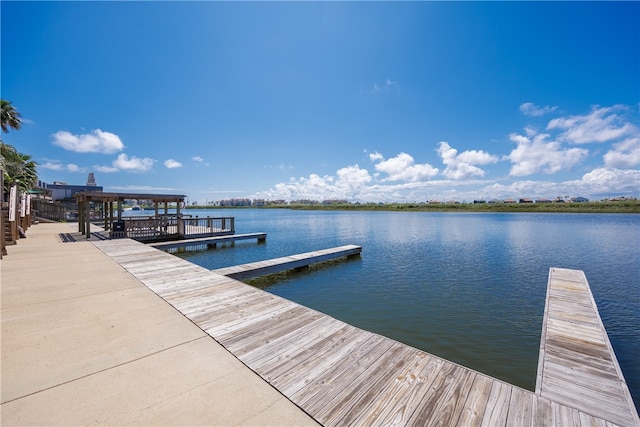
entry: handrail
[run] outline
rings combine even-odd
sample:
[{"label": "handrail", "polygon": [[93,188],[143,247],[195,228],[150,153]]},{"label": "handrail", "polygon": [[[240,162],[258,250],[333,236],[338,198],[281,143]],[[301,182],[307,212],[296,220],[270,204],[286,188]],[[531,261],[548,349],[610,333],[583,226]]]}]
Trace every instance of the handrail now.
[{"label": "handrail", "polygon": [[166,215],[156,218],[157,217],[141,216],[123,217],[122,220],[126,237],[145,242],[166,240],[204,237],[235,234],[235,217],[206,217],[202,218],[186,216]]}]

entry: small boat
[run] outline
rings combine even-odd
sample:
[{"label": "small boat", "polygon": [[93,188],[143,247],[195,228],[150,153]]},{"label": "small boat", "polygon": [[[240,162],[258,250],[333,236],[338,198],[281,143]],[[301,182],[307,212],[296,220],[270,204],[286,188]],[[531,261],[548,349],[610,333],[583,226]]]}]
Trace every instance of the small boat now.
[{"label": "small boat", "polygon": [[135,205],[130,209],[136,211],[143,210],[143,208],[138,205]]}]

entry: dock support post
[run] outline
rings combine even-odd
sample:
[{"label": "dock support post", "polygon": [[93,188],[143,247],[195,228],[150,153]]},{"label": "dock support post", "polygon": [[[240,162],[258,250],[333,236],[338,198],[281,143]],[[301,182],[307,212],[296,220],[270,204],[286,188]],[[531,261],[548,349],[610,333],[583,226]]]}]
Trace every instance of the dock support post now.
[{"label": "dock support post", "polygon": [[178,216],[177,219],[177,231],[180,239],[185,237],[185,221],[182,217]]},{"label": "dock support post", "polygon": [[90,212],[91,198],[87,196],[86,206],[85,204],[86,212],[85,210],[86,224],[86,231],[85,236],[88,240],[91,236],[90,231]]},{"label": "dock support post", "polygon": [[104,227],[103,225],[104,230],[107,230],[108,228],[108,217],[107,213],[108,209],[108,201],[107,203],[106,201],[102,203],[102,211],[104,223]]},{"label": "dock support post", "polygon": [[109,201],[109,230],[112,230],[113,228],[114,217],[113,212],[114,207],[113,205],[113,201]]},{"label": "dock support post", "polygon": [[80,200],[82,201],[78,201],[78,232],[85,234],[83,233],[85,232],[84,225],[84,208],[85,200]]}]

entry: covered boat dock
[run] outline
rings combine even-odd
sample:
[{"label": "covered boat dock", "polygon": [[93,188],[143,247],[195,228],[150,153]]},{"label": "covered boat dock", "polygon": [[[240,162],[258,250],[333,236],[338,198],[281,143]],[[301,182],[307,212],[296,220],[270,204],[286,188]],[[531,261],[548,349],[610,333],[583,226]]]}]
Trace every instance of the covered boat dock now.
[{"label": "covered boat dock", "polygon": [[[109,230],[113,233],[126,231],[120,226],[123,222],[122,216],[124,201],[129,200],[145,201],[153,203],[155,212],[153,218],[159,219],[163,216],[168,217],[169,203],[174,204],[176,209],[176,217],[180,217],[180,209],[184,205],[185,195],[152,194],[132,193],[111,193],[95,191],[85,191],[74,194],[74,197],[78,204],[78,231],[84,234],[88,239],[91,235],[91,216],[90,214],[92,202],[94,206],[101,204],[104,222],[104,229]],[[160,214],[161,205],[165,214]],[[114,214],[114,203],[116,203],[115,208],[115,217]]]}]

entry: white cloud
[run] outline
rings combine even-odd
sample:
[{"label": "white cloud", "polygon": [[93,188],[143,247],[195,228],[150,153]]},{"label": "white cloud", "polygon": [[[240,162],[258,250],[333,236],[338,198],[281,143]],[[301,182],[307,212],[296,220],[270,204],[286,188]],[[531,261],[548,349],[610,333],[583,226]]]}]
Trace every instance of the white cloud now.
[{"label": "white cloud", "polygon": [[625,170],[613,168],[597,168],[586,174],[579,180],[564,183],[580,190],[573,193],[581,192],[588,194],[600,195],[604,196],[610,194],[613,196],[628,194],[637,194],[640,181],[640,170]]},{"label": "white cloud", "polygon": [[119,172],[119,169],[115,167],[110,166],[98,165],[93,165],[93,169],[99,172],[106,173],[112,173]]},{"label": "white cloud", "polygon": [[63,172],[85,172],[86,168],[79,167],[78,165],[71,163],[67,164],[63,164],[57,161],[47,161],[43,164],[38,165],[39,168]]},{"label": "white cloud", "polygon": [[387,78],[384,82],[380,83],[375,82],[371,90],[371,93],[376,94],[387,92],[396,88],[397,88],[398,84],[397,81],[392,80]]},{"label": "white cloud", "polygon": [[164,162],[165,167],[169,168],[170,169],[174,168],[178,168],[182,166],[182,163],[179,162],[173,159],[169,159]]},{"label": "white cloud", "polygon": [[533,117],[542,116],[548,114],[554,111],[559,107],[555,106],[538,106],[533,103],[528,102],[520,105],[519,109],[520,109],[521,113],[527,116],[535,116]]},{"label": "white cloud", "polygon": [[539,134],[532,137],[514,134],[510,134],[510,139],[518,145],[505,159],[509,159],[513,164],[510,171],[510,176],[524,176],[542,172],[548,174],[553,174],[572,167],[584,160],[588,154],[588,150],[576,148],[566,149],[562,148],[560,143],[556,141],[548,141],[549,134]]},{"label": "white cloud", "polygon": [[605,166],[613,168],[631,168],[640,166],[640,136],[633,136],[621,142],[613,144],[612,149],[607,152],[604,157]]},{"label": "white cloud", "polygon": [[369,154],[369,159],[373,162],[379,161],[384,159],[383,155],[377,152],[374,152]]},{"label": "white cloud", "polygon": [[599,143],[611,141],[638,133],[637,127],[615,113],[625,108],[616,104],[617,106],[599,108],[593,107],[591,112],[586,115],[578,115],[554,119],[549,122],[547,128],[548,130],[557,129],[565,131],[558,137],[559,140],[577,144],[591,143],[595,142]]},{"label": "white cloud", "polygon": [[155,160],[148,158],[138,158],[134,156],[130,158],[122,152],[112,164],[113,167],[119,170],[127,171],[132,172],[145,172],[149,170],[153,167]]},{"label": "white cloud", "polygon": [[640,170],[624,170],[609,168],[597,168],[585,174],[578,179],[558,182],[535,180],[529,180],[515,181],[508,184],[494,183],[481,187],[472,187],[466,190],[455,192],[456,196],[452,198],[450,190],[439,191],[434,198],[441,200],[453,199],[470,201],[477,198],[484,198],[484,200],[513,198],[518,199],[522,197],[533,198],[549,198],[564,197],[565,195],[586,197],[595,200],[622,195],[633,196],[638,194],[638,182],[640,182]]},{"label": "white cloud", "polygon": [[382,156],[378,157],[381,161],[375,164],[375,169],[380,172],[385,173],[389,176],[382,181],[407,181],[412,182],[430,179],[438,174],[439,170],[427,163],[423,164],[415,164],[413,157],[406,153],[402,152],[395,157],[385,160],[381,160]]},{"label": "white cloud", "polygon": [[59,131],[53,134],[53,144],[61,147],[66,150],[81,153],[96,153],[111,154],[124,150],[124,145],[117,135],[109,132],[105,132],[99,129],[95,129],[89,134],[74,135],[66,131]]},{"label": "white cloud", "polygon": [[337,171],[335,176],[329,175],[321,176],[317,174],[311,174],[307,177],[291,178],[287,183],[278,183],[270,190],[256,194],[255,197],[261,198],[294,200],[305,199],[319,200],[332,199],[362,200],[366,197],[367,185],[372,179],[367,170],[360,168],[357,164],[342,168]]},{"label": "white cloud", "polygon": [[640,177],[640,170],[624,170],[612,168],[597,168],[577,179],[558,182],[539,180],[522,180],[504,184],[499,182],[475,181],[464,181],[444,179],[417,182],[383,183],[374,179],[366,169],[353,165],[338,170],[335,175],[320,176],[314,173],[307,177],[292,178],[287,182],[278,183],[269,190],[249,196],[251,198],[282,199],[289,200],[308,199],[321,201],[327,199],[344,199],[363,202],[404,202],[436,200],[445,201],[471,201],[478,198],[487,200],[525,197],[534,198],[553,198],[566,195],[587,197],[594,199],[618,195],[637,196]]},{"label": "white cloud", "polygon": [[458,180],[471,178],[475,176],[484,176],[485,171],[473,165],[483,165],[498,162],[498,157],[481,150],[468,150],[458,154],[456,149],[450,147],[447,142],[441,141],[437,151],[446,167],[442,174],[449,178]]},{"label": "white cloud", "polygon": [[596,168],[577,179],[559,182],[545,181],[517,181],[507,185],[495,184],[485,188],[485,193],[493,195],[497,198],[512,197],[544,197],[549,198],[562,197],[566,195],[575,196],[582,196],[593,199],[605,198],[623,195],[632,195],[637,194],[640,180],[640,170],[623,170],[611,168]]},{"label": "white cloud", "polygon": [[191,159],[191,160],[202,164],[207,167],[211,166],[209,162],[205,162],[203,157],[199,156],[193,156]]},{"label": "white cloud", "polygon": [[372,179],[369,173],[366,169],[361,169],[357,164],[352,166],[348,166],[340,169],[336,172],[337,176],[336,185],[345,190],[349,190],[353,191],[362,189],[367,183],[371,182]]}]

